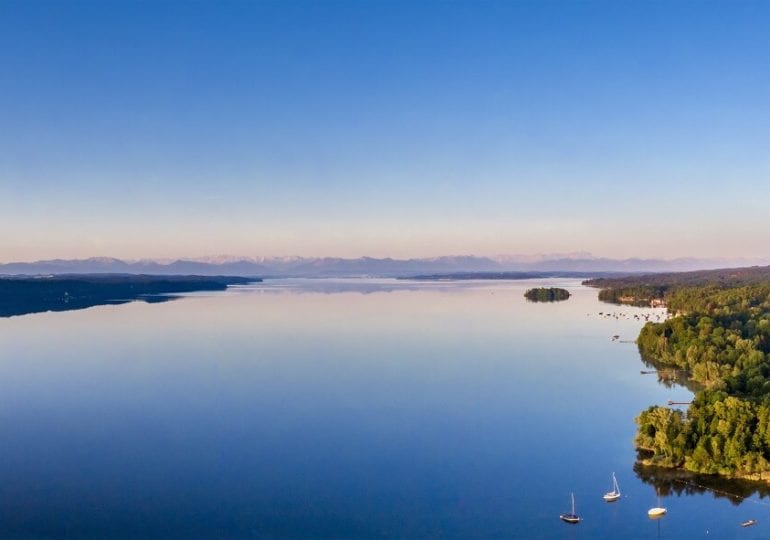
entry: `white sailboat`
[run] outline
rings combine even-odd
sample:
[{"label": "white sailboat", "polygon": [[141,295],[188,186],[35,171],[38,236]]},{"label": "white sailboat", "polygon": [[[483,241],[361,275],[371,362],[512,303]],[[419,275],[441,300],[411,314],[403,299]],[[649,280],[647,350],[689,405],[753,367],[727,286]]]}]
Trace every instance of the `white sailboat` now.
[{"label": "white sailboat", "polygon": [[571,513],[560,514],[560,518],[561,520],[571,524],[577,524],[582,520],[575,512],[575,505],[574,492],[571,495],[572,504],[572,508]]},{"label": "white sailboat", "polygon": [[648,512],[648,517],[652,519],[656,519],[662,517],[666,514],[667,510],[665,507],[661,507],[660,500],[660,496],[658,492],[657,501],[657,506],[649,509]]},{"label": "white sailboat", "polygon": [[615,472],[612,473],[613,487],[612,491],[608,492],[603,495],[603,499],[607,502],[613,502],[619,499],[621,495],[618,483],[615,476]]}]

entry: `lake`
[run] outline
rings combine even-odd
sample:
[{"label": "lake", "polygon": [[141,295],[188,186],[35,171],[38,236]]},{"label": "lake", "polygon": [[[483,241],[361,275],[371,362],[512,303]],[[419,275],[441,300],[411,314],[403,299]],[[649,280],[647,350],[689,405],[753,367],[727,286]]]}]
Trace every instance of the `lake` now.
[{"label": "lake", "polygon": [[[663,311],[603,304],[575,279],[489,282],[414,282],[390,280],[273,280],[214,293],[195,293],[167,303],[135,303],[0,319],[0,538],[743,538],[768,536],[767,502],[756,494],[741,503],[707,490],[661,488],[669,515],[658,521],[647,519],[646,510],[656,504],[656,485],[634,471],[634,417],[648,405],[690,400],[691,392],[680,386],[667,386],[647,374],[633,341],[643,323],[633,315],[660,316]],[[573,294],[567,302],[530,304],[522,296],[527,287],[564,286]],[[569,510],[572,491],[584,522],[575,526],[562,523],[557,516]],[[614,471],[624,497],[609,505],[601,497],[610,489]],[[746,530],[737,524],[752,517],[761,522]],[[721,489],[729,493],[739,488],[725,482]]]}]

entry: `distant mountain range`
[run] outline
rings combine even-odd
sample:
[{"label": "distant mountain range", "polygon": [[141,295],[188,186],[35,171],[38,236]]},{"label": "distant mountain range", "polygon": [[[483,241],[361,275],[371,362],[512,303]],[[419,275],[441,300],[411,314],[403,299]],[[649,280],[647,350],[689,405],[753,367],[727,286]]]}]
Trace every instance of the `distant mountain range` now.
[{"label": "distant mountain range", "polygon": [[42,275],[103,273],[122,274],[189,275],[219,275],[270,277],[350,277],[354,276],[397,277],[419,274],[445,274],[465,272],[501,272],[510,271],[533,272],[580,272],[588,274],[600,272],[671,272],[769,264],[768,260],[704,259],[691,258],[665,259],[615,259],[594,257],[585,253],[562,255],[514,256],[487,257],[467,256],[446,256],[431,258],[400,259],[363,257],[359,258],[323,258],[279,257],[275,258],[215,257],[166,261],[150,260],[128,261],[105,257],[71,260],[59,259],[30,262],[16,262],[0,264],[0,275]]}]

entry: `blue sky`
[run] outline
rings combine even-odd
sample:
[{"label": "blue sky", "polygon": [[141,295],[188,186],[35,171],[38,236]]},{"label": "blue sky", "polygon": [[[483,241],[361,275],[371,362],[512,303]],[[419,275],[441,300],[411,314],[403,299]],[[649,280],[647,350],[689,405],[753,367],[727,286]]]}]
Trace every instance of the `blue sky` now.
[{"label": "blue sky", "polygon": [[0,0],[0,227],[1,261],[100,255],[134,258],[232,254],[249,255],[416,256],[587,251],[609,257],[767,257],[770,221],[770,3],[761,2],[61,2]]}]

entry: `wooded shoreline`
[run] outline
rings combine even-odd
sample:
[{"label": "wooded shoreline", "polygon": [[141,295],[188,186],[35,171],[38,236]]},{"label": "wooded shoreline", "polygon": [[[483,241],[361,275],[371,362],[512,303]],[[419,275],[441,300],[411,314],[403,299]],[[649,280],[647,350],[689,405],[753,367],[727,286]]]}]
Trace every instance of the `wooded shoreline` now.
[{"label": "wooded shoreline", "polygon": [[660,323],[649,322],[641,329],[637,342],[642,359],[657,366],[685,370],[700,387],[686,411],[660,406],[651,406],[636,418],[638,429],[634,443],[639,452],[639,463],[725,477],[758,480],[770,483],[770,267],[749,268],[621,278],[589,280],[586,285],[605,288],[600,292],[600,299],[618,299],[625,296],[663,301],[674,316]]},{"label": "wooded shoreline", "polygon": [[173,276],[119,275],[108,274],[102,275],[18,276],[0,277],[0,318],[49,311],[61,311],[82,309],[98,305],[120,304],[137,300],[157,302],[173,299],[173,294],[200,291],[211,291],[224,290],[231,285],[258,282],[262,279],[227,276]]}]

